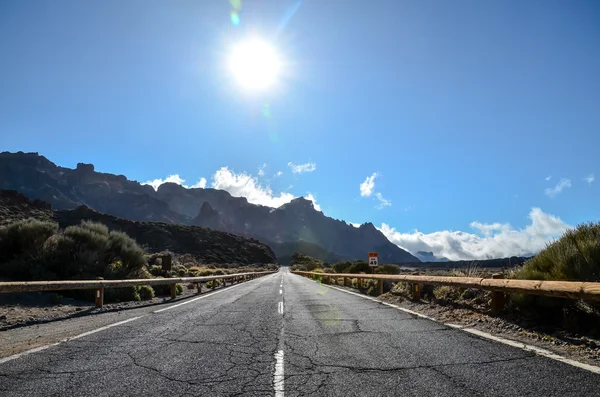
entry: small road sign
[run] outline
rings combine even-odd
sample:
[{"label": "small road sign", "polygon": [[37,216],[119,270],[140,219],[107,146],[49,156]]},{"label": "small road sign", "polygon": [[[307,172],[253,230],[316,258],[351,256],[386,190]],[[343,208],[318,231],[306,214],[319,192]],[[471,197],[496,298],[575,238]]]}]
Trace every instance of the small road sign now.
[{"label": "small road sign", "polygon": [[369,267],[378,267],[378,253],[376,252],[370,252],[369,251],[368,256]]}]

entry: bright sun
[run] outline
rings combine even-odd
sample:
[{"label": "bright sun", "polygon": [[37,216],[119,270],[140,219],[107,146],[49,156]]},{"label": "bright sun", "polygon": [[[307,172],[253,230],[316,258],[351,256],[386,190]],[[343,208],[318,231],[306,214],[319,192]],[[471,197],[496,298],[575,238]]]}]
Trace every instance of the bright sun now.
[{"label": "bright sun", "polygon": [[281,62],[275,50],[267,43],[258,39],[252,39],[238,43],[233,49],[229,58],[229,68],[237,81],[241,86],[248,90],[256,91],[265,89],[271,86],[277,81],[280,70]]}]

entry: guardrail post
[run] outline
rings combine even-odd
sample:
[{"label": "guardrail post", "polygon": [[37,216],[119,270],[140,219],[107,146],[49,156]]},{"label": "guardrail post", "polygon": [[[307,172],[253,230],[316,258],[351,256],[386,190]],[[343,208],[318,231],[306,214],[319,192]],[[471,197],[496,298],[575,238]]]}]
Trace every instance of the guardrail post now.
[{"label": "guardrail post", "polygon": [[420,297],[419,284],[413,283],[411,283],[410,286],[412,300],[416,301],[420,301]]},{"label": "guardrail post", "polygon": [[200,294],[201,294],[202,284],[201,282],[197,283],[196,282],[197,293]]},{"label": "guardrail post", "polygon": [[383,293],[383,280],[378,280],[379,288],[379,295],[382,295]]},{"label": "guardrail post", "polygon": [[212,289],[215,290],[216,288],[217,279],[213,279],[212,282]]},{"label": "guardrail post", "polygon": [[[103,307],[104,289],[105,288],[101,287],[97,289],[96,290],[95,301],[95,305],[97,308],[101,308]],[[95,279],[99,280],[103,280],[103,278],[102,277],[98,277]]]},{"label": "guardrail post", "polygon": [[171,299],[175,299],[176,297],[176,284],[170,284],[170,297]]},{"label": "guardrail post", "polygon": [[348,277],[344,277],[343,280],[343,285],[346,286],[349,284],[351,288],[351,283],[352,282],[348,283],[349,278]]},{"label": "guardrail post", "polygon": [[[497,313],[502,311],[504,307],[505,301],[505,295],[503,292],[497,291],[492,291],[491,310],[493,313]],[[497,274],[492,274],[492,279],[504,279],[504,275],[501,273],[495,273]]]}]

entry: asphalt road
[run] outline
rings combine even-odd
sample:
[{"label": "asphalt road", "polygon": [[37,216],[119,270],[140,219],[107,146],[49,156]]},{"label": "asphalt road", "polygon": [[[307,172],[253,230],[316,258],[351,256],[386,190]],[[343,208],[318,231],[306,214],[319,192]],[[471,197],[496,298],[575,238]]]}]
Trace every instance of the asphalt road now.
[{"label": "asphalt road", "polygon": [[322,286],[304,278],[284,271],[235,286],[220,293],[154,313],[0,364],[0,396],[126,396],[130,395],[211,396],[465,396],[600,396],[600,375],[518,349],[486,340],[360,297]]}]

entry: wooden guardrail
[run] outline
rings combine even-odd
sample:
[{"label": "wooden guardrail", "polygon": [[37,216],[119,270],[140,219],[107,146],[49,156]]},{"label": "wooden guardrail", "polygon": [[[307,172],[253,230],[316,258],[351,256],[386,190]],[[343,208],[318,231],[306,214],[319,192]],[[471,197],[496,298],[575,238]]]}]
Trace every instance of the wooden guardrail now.
[{"label": "wooden guardrail", "polygon": [[383,294],[383,281],[406,282],[410,284],[413,298],[419,299],[419,285],[443,285],[455,287],[480,289],[492,291],[492,309],[498,311],[504,306],[504,293],[519,293],[571,299],[595,301],[600,301],[600,282],[545,281],[537,280],[527,280],[503,279],[501,274],[495,275],[491,278],[459,277],[426,276],[408,275],[368,274],[345,274],[292,271],[292,273],[314,278],[320,277],[331,278],[344,278],[345,285],[348,278],[355,278],[360,280],[369,279],[378,281],[380,294]]},{"label": "wooden guardrail", "polygon": [[[189,277],[167,278],[143,279],[111,280],[103,280],[101,277],[96,280],[41,281],[21,282],[0,282],[0,293],[31,292],[37,292],[67,290],[96,289],[95,301],[96,307],[102,308],[103,304],[105,288],[118,288],[147,285],[149,286],[164,285],[170,285],[170,295],[173,300],[176,296],[176,285],[179,283],[192,283],[196,285],[197,293],[201,293],[202,283],[221,279],[226,286],[226,281],[230,280],[232,284],[237,283],[274,273],[277,271],[266,271],[264,272],[257,272],[241,273],[226,275],[219,275],[199,277]],[[216,283],[212,284],[214,290]]]}]

